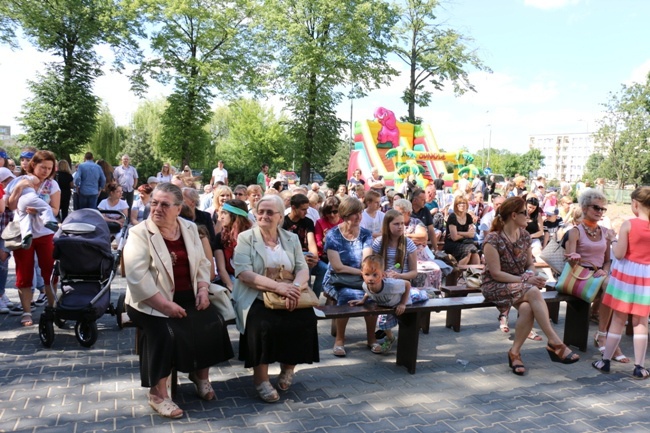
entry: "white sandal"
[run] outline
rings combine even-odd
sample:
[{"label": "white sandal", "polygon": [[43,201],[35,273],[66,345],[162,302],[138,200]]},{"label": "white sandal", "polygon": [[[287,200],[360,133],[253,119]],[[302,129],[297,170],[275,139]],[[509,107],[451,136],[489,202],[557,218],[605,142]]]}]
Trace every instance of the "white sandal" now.
[{"label": "white sandal", "polygon": [[278,401],[280,397],[278,393],[269,381],[265,381],[256,386],[256,390],[260,398],[264,401],[268,403],[272,403]]},{"label": "white sandal", "polygon": [[193,382],[196,388],[197,394],[201,399],[208,401],[214,400],[216,399],[216,395],[212,387],[211,383],[209,379],[198,379],[193,372],[188,375],[189,380]]},{"label": "white sandal", "polygon": [[32,326],[33,324],[32,313],[30,312],[23,312],[21,316],[21,325],[27,327]]},{"label": "white sandal", "polygon": [[[178,419],[183,417],[183,412],[178,405],[175,404],[171,398],[163,399],[160,403],[156,403],[153,399],[153,395],[149,394],[149,405],[159,414],[164,417],[174,419]],[[180,413],[176,412],[180,410]]]},{"label": "white sandal", "polygon": [[278,388],[283,391],[287,391],[292,384],[295,374],[294,370],[283,370],[278,377],[277,384]]}]

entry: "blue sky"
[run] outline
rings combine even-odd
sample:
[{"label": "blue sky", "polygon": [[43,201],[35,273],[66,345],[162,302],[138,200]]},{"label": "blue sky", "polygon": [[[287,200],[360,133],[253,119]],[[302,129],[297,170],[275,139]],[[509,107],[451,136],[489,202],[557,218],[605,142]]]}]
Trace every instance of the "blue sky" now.
[{"label": "blue sky", "polygon": [[[526,152],[529,134],[592,132],[596,129],[603,103],[607,102],[609,93],[618,91],[622,83],[643,82],[650,68],[650,50],[646,48],[650,33],[647,18],[650,14],[650,2],[643,0],[454,0],[445,4],[439,15],[449,26],[474,39],[471,44],[494,73],[472,71],[470,77],[478,92],[455,98],[450,89],[435,93],[430,107],[416,109],[416,114],[432,126],[439,145],[446,150],[454,150],[464,146],[474,151],[487,146],[491,136],[491,147]],[[33,78],[49,58],[25,43],[18,52],[0,45],[0,80],[3,89],[0,107],[0,124],[11,126],[14,134],[22,130],[16,120],[25,98],[29,97],[25,81]],[[139,100],[129,93],[129,85],[126,77],[108,72],[96,84],[95,91],[108,105],[119,124],[127,124]],[[354,120],[371,119],[376,107],[383,106],[393,110],[398,117],[406,113],[406,106],[399,100],[407,81],[405,76],[395,78],[392,85],[354,102]],[[350,114],[350,102],[345,100],[338,109],[340,117],[348,121]],[[150,98],[166,95],[169,89],[154,84],[149,93]],[[268,103],[282,109],[278,102],[272,99]],[[394,66],[401,70],[405,68],[395,60]],[[101,49],[108,59],[111,53]]]}]

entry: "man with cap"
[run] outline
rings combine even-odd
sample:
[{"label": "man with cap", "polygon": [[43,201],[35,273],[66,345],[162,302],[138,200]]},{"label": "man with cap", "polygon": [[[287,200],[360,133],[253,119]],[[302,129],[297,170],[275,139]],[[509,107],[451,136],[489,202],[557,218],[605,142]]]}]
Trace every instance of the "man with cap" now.
[{"label": "man with cap", "polygon": [[78,199],[78,209],[89,208],[97,208],[97,200],[100,192],[104,187],[106,180],[104,173],[101,167],[94,162],[92,152],[87,152],[84,157],[84,162],[78,165],[77,171],[74,177],[74,183]]}]

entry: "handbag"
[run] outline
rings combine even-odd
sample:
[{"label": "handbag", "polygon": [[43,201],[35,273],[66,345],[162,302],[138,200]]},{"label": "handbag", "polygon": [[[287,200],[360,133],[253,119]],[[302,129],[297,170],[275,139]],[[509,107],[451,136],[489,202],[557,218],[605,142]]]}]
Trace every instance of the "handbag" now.
[{"label": "handbag", "polygon": [[12,251],[22,248],[22,238],[20,228],[20,224],[18,221],[12,220],[7,225],[0,236],[4,240],[5,248]]},{"label": "handbag", "polygon": [[210,301],[217,309],[223,317],[224,321],[227,321],[235,319],[235,313],[229,291],[226,287],[211,283],[208,289],[208,296]]},{"label": "handbag", "polygon": [[551,267],[555,272],[560,273],[563,271],[564,266],[566,262],[565,254],[565,250],[560,242],[557,238],[557,232],[549,240],[549,241],[542,251],[539,257]]},{"label": "handbag", "polygon": [[482,281],[482,273],[480,270],[473,268],[468,268],[464,274],[464,278],[466,283],[466,287],[471,288],[480,288]]},{"label": "handbag", "polygon": [[595,271],[577,264],[572,266],[567,261],[561,274],[558,278],[555,287],[557,292],[574,296],[590,303],[595,299],[606,276],[598,277],[593,277]]},{"label": "handbag", "polygon": [[[314,307],[319,305],[318,299],[313,291],[312,291],[305,282],[301,287],[301,292],[296,309],[300,309]],[[265,276],[272,279],[277,282],[293,284],[294,276],[292,272],[286,271],[282,266],[279,268],[266,268],[265,272]],[[263,294],[264,304],[266,308],[273,309],[286,310],[286,298],[274,292],[266,291]]]},{"label": "handbag", "polygon": [[354,289],[362,289],[363,281],[361,275],[356,275],[341,273],[331,273],[330,276],[330,283],[337,288],[342,288],[344,287]]}]

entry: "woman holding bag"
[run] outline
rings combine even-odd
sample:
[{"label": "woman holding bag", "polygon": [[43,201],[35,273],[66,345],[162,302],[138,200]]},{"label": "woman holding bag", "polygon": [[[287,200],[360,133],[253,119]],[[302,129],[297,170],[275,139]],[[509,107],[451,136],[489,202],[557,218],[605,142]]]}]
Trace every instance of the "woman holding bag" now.
[{"label": "woman holding bag", "polygon": [[[610,252],[611,241],[617,236],[613,230],[602,227],[598,223],[602,218],[606,210],[606,198],[603,193],[595,189],[587,189],[580,195],[578,202],[582,210],[583,216],[581,222],[568,232],[568,239],[565,245],[566,256],[571,266],[578,264],[594,271],[593,277],[605,277],[598,295],[592,306],[592,311],[598,309],[598,330],[594,338],[594,344],[602,354],[605,349],[605,342],[612,311],[610,307],[600,302],[604,288],[607,288],[611,263]],[[613,356],[614,360],[621,363],[629,363],[630,359],[623,355],[618,346]]]},{"label": "woman holding bag", "polygon": [[526,369],[522,361],[520,351],[536,320],[548,338],[547,351],[552,361],[570,364],[578,361],[580,357],[569,350],[551,326],[548,309],[539,289],[544,287],[546,279],[535,275],[530,236],[526,230],[527,220],[526,202],[520,197],[513,197],[506,200],[499,209],[484,243],[484,250],[486,265],[481,289],[486,301],[494,302],[501,313],[505,313],[513,305],[519,312],[513,345],[508,353],[508,361],[513,373],[520,376],[525,374]]},{"label": "woman holding bag", "polygon": [[[276,195],[266,195],[256,204],[257,226],[239,234],[234,253],[235,282],[232,296],[235,303],[237,327],[241,334],[239,359],[245,361],[245,368],[253,368],[253,382],[260,399],[270,403],[279,400],[279,394],[270,382],[268,372],[268,364],[280,362],[281,372],[277,380],[277,388],[286,392],[293,382],[295,365],[303,363],[319,362],[319,352],[316,317],[312,308],[296,309],[302,288],[309,280],[309,270],[297,235],[281,229],[285,211],[282,199]],[[272,292],[286,298],[286,309],[275,309],[265,308],[263,292]],[[293,274],[293,282],[279,282],[266,276],[272,270],[276,272],[280,269]]]}]

